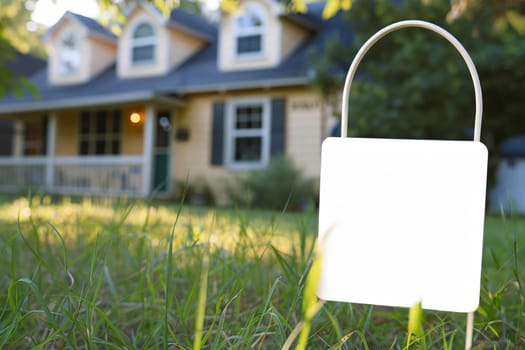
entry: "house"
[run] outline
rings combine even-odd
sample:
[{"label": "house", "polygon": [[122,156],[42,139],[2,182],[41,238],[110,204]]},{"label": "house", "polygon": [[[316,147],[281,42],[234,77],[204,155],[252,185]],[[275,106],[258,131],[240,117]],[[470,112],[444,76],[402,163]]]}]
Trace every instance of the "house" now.
[{"label": "house", "polygon": [[507,213],[514,213],[525,214],[525,208],[525,134],[520,134],[509,138],[503,141],[500,146],[501,159],[498,165],[496,177],[497,182],[491,190],[489,199],[491,210]]},{"label": "house", "polygon": [[[17,79],[22,78],[26,79],[45,67],[45,61],[32,55],[20,53],[13,49],[13,57],[1,60],[0,63],[5,69],[11,73],[13,78]],[[0,156],[10,156],[12,153],[14,130],[15,123],[9,119],[0,119]]]},{"label": "house", "polygon": [[0,119],[13,121],[15,127],[9,154],[0,155],[0,190],[42,189],[51,193],[73,194],[147,196],[151,194],[171,195],[176,181],[206,181],[221,203],[227,201],[224,184],[236,174],[266,166],[273,155],[285,154],[302,170],[306,177],[319,177],[321,143],[336,121],[320,93],[310,86],[313,73],[308,64],[311,52],[320,51],[328,38],[337,34],[340,41],[350,43],[350,32],[340,14],[328,20],[321,19],[323,3],[311,3],[306,14],[288,13],[281,3],[274,0],[241,0],[241,10],[235,13],[222,13],[218,24],[176,8],[168,19],[148,4],[138,4],[129,13],[121,34],[117,37],[93,20],[73,13],[66,13],[43,37],[49,54],[47,68],[34,75],[31,82],[40,89],[40,97],[10,95],[0,100]]}]

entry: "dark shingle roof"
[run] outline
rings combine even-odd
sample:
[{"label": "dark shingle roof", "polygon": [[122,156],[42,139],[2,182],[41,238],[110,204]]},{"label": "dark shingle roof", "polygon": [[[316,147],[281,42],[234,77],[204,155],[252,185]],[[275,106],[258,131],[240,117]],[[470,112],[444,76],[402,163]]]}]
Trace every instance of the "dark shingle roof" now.
[{"label": "dark shingle roof", "polygon": [[69,12],[67,14],[72,16],[82,23],[91,33],[94,33],[112,40],[116,40],[116,36],[110,31],[95,20],[91,18],[75,13],[67,11]]},{"label": "dark shingle roof", "polygon": [[8,70],[12,72],[15,76],[30,77],[34,74],[42,69],[46,66],[46,62],[43,60],[34,56],[17,52],[15,52],[13,59],[6,59],[3,63]]},{"label": "dark shingle roof", "polygon": [[216,27],[205,18],[201,16],[191,13],[180,8],[172,10],[169,20],[169,24],[201,37],[207,40],[213,40],[215,36],[217,31]]},{"label": "dark shingle roof", "polygon": [[[325,43],[334,33],[338,34],[342,43],[350,45],[352,35],[341,13],[326,21],[321,20],[322,4],[314,3],[309,6],[308,18],[322,23],[309,39],[275,67],[237,71],[223,71],[218,69],[218,42],[216,29],[205,19],[191,16],[185,17],[185,10],[176,10],[170,19],[182,25],[196,27],[199,32],[210,36],[210,40],[203,48],[181,65],[176,67],[163,76],[126,79],[118,79],[115,65],[110,67],[96,77],[84,84],[61,86],[53,86],[49,84],[46,69],[41,71],[33,77],[32,81],[40,90],[41,100],[36,100],[31,96],[18,97],[9,96],[0,101],[0,113],[29,110],[76,107],[94,104],[115,103],[131,100],[146,100],[155,96],[172,96],[195,92],[209,92],[252,88],[305,85],[311,81],[311,72],[308,64],[311,51],[322,52]],[[349,64],[353,57],[348,57]]]}]

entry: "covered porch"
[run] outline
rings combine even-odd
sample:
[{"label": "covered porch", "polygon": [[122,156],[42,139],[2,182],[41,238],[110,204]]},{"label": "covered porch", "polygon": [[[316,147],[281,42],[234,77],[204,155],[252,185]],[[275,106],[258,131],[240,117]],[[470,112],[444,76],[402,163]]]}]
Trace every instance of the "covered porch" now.
[{"label": "covered porch", "polygon": [[171,100],[143,103],[130,103],[117,106],[105,105],[25,113],[0,114],[0,192],[41,191],[54,194],[81,195],[94,195],[144,197],[152,195],[169,195],[173,190],[172,178],[173,158],[173,124],[176,102]]}]

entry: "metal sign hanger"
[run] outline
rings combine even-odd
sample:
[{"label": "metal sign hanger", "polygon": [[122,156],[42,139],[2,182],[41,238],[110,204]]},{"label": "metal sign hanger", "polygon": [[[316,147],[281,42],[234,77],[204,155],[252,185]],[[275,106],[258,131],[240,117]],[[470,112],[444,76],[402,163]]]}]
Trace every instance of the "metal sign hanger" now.
[{"label": "metal sign hanger", "polygon": [[[341,124],[341,137],[328,137],[322,145],[319,217],[319,242],[322,250],[323,260],[318,296],[325,300],[403,307],[409,307],[421,302],[423,308],[437,310],[468,313],[466,349],[471,347],[474,310],[479,306],[479,300],[488,151],[480,141],[482,110],[482,96],[479,78],[472,60],[462,45],[448,32],[440,27],[426,21],[410,20],[395,23],[384,28],[371,37],[359,50],[348,71],[343,92]],[[460,53],[468,67],[474,86],[476,109],[473,141],[455,141],[353,138],[347,138],[348,104],[351,84],[358,65],[366,53],[379,39],[396,30],[407,27],[417,27],[431,30],[448,40]]]}]

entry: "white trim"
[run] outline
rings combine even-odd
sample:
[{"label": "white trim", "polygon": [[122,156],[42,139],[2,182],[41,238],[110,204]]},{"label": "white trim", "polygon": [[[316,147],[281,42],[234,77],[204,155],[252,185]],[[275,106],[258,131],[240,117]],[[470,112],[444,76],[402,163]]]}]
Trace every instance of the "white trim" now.
[{"label": "white trim", "polygon": [[173,193],[174,188],[173,179],[173,169],[176,164],[174,160],[175,146],[174,138],[176,114],[176,109],[166,109],[169,113],[169,117],[171,128],[169,132],[168,143],[169,143],[167,148],[168,154],[168,167],[166,177],[167,175],[167,180],[166,189],[165,193]]},{"label": "white trim", "polygon": [[[271,103],[270,98],[266,97],[261,97],[257,98],[244,98],[231,100],[227,101],[226,110],[226,120],[224,133],[225,141],[224,158],[226,167],[230,169],[241,170],[257,169],[267,165],[270,157]],[[261,161],[234,161],[234,138],[244,136],[261,136]],[[248,130],[235,130],[236,115],[235,111],[237,107],[250,105],[262,106],[262,128],[257,130],[250,129]]]},{"label": "white trim", "polygon": [[[59,77],[67,77],[78,74],[81,70],[82,64],[81,44],[77,34],[73,30],[68,30],[60,36],[59,43],[57,59],[58,59],[58,66],[57,66]],[[64,44],[66,40],[72,40],[73,46],[72,48],[68,47]],[[67,63],[71,63],[71,70],[68,68]]]},{"label": "white trim", "polygon": [[53,188],[54,182],[55,159],[56,143],[56,135],[57,117],[55,112],[52,112],[49,116],[47,121],[46,150],[47,161],[45,165],[46,169],[45,186],[49,189]]},{"label": "white trim", "polygon": [[152,160],[153,156],[154,141],[155,127],[155,110],[153,106],[148,104],[145,111],[145,117],[143,133],[143,154],[142,158],[143,168],[143,175],[142,194],[147,197],[150,194],[152,185],[152,168],[153,164]]},{"label": "white trim", "polygon": [[[143,160],[143,156],[121,156],[114,155],[110,156],[74,156],[54,157],[54,166],[71,165],[131,165],[129,164],[138,165],[142,165]],[[32,156],[18,157],[2,156],[0,159],[0,165],[45,165],[49,160],[50,156]]]},{"label": "white trim", "polygon": [[31,156],[19,157],[3,156],[1,157],[0,158],[0,166],[9,165],[24,165],[28,166],[33,165],[45,165],[48,160],[48,157],[44,156]]},{"label": "white trim", "polygon": [[[261,59],[266,56],[267,24],[267,15],[263,8],[259,4],[253,3],[249,3],[233,18],[233,56],[235,60],[248,60]],[[253,35],[260,35],[260,51],[254,52],[239,53],[238,48],[238,40],[242,37],[252,36]],[[255,26],[244,28],[239,28],[238,20],[244,16],[245,16],[251,13],[255,13],[259,18],[261,22],[261,26]]]},{"label": "white trim", "polygon": [[1,105],[0,115],[4,115],[12,113],[23,112],[30,112],[55,109],[56,110],[72,108],[91,107],[96,107],[108,105],[113,106],[117,104],[126,104],[130,103],[135,104],[139,102],[151,101],[161,103],[173,103],[179,105],[184,105],[183,101],[167,96],[156,95],[156,91],[142,91],[123,93],[109,93],[101,95],[93,96],[70,98],[47,101],[45,100],[27,101],[16,103],[12,103]]},{"label": "white trim", "polygon": [[[140,20],[134,26],[131,31],[130,43],[129,52],[129,57],[130,67],[144,66],[149,66],[154,64],[157,62],[158,50],[158,36],[156,32],[155,27],[150,21],[146,20]],[[153,56],[151,60],[134,61],[133,52],[134,49],[140,47],[144,47],[147,46],[153,46]],[[135,38],[135,33],[140,25],[147,25],[151,28],[152,32],[152,36],[148,37]]]},{"label": "white trim", "polygon": [[101,156],[79,156],[57,157],[55,159],[55,164],[58,165],[128,165],[133,164],[138,165],[142,165],[143,157],[139,156],[132,156],[110,155],[105,155]]}]

